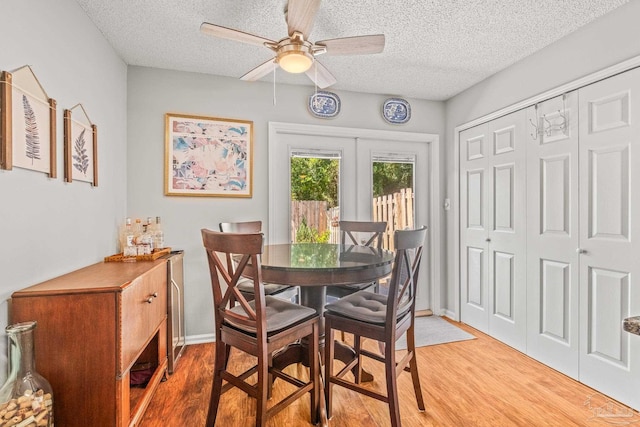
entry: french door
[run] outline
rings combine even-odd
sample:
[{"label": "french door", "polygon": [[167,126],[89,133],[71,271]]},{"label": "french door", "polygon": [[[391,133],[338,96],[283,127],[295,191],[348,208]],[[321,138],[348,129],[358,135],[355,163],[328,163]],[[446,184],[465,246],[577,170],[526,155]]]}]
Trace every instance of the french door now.
[{"label": "french door", "polygon": [[[291,201],[290,170],[291,158],[296,156],[313,157],[339,160],[339,195],[340,219],[369,221],[373,219],[373,180],[374,166],[376,162],[404,163],[413,165],[413,195],[412,208],[415,226],[428,225],[431,234],[433,225],[431,209],[433,180],[432,153],[433,146],[427,141],[403,141],[401,133],[396,132],[390,133],[380,132],[380,138],[375,131],[358,132],[349,129],[313,126],[307,127],[294,125],[296,132],[272,132],[270,136],[270,188],[269,243],[278,243],[289,242],[291,237],[291,224],[290,205]],[[424,257],[417,297],[417,307],[421,310],[432,308],[433,257]],[[424,243],[427,253],[432,254],[432,238]],[[389,140],[387,136],[401,136],[397,139]]]}]

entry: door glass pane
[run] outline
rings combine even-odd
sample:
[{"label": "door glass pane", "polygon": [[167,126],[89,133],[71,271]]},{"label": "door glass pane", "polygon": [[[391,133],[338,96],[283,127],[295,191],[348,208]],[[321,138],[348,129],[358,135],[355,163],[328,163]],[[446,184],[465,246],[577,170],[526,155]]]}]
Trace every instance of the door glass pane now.
[{"label": "door glass pane", "polygon": [[373,177],[372,181],[373,185],[372,216],[372,221],[387,221],[387,230],[383,244],[383,248],[393,250],[393,232],[398,229],[414,228],[415,219],[414,198],[414,158],[394,158],[378,156],[373,159],[372,169]]},{"label": "door glass pane", "polygon": [[338,243],[337,223],[340,217],[339,200],[339,183],[340,157],[338,153],[323,153],[295,152],[290,155],[291,221],[291,242],[303,242]]}]

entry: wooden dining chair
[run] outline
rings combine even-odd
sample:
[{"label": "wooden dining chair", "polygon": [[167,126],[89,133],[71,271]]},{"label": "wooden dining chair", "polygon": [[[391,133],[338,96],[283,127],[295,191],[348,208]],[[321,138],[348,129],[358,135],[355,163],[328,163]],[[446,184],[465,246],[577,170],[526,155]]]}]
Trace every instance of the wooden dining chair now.
[{"label": "wooden dining chair", "polygon": [[[263,245],[263,235],[259,233],[226,233],[203,229],[201,233],[208,260],[213,293],[216,342],[212,389],[206,425],[210,427],[214,426],[220,401],[221,395],[233,387],[237,387],[257,400],[256,417],[256,426],[265,426],[268,419],[305,394],[310,393],[311,424],[318,423],[320,393],[318,344],[319,332],[319,316],[313,309],[264,294],[260,257]],[[297,342],[306,336],[308,343],[309,379],[296,378],[271,366],[273,353],[291,343]],[[235,375],[227,370],[227,360],[231,346],[257,358],[257,364],[240,375]],[[270,374],[295,386],[295,390],[277,403],[267,407],[269,380]],[[254,299],[249,302],[238,288],[238,283],[243,275],[250,278],[253,288]],[[223,254],[234,254],[240,258],[235,268],[229,268]],[[257,373],[257,382],[251,384],[245,380]],[[237,304],[232,306],[230,302],[235,299]]]},{"label": "wooden dining chair", "polygon": [[[379,222],[367,221],[340,221],[339,225],[342,245],[359,245],[371,247],[378,249],[382,249],[383,237],[387,227],[387,223],[383,221]],[[329,299],[340,298],[368,288],[373,288],[377,291],[378,281],[344,285],[335,285],[327,286],[327,295]],[[360,240],[362,236],[366,236],[366,240]]]},{"label": "wooden dining chair", "polygon": [[[254,221],[234,222],[219,222],[219,228],[221,232],[248,233],[262,232],[262,221],[258,220]],[[265,295],[269,295],[274,296],[283,293],[292,289],[293,287],[288,285],[268,283],[264,283],[264,287]],[[238,288],[243,294],[247,300],[253,299],[253,285],[250,280],[241,280],[238,284]],[[227,254],[227,263],[229,268],[234,265],[233,254]]]},{"label": "wooden dining chair", "polygon": [[[415,350],[414,324],[415,314],[415,297],[419,270],[427,231],[426,226],[416,230],[397,230],[394,234],[396,253],[390,281],[388,296],[366,291],[360,291],[327,305],[325,313],[325,393],[327,400],[327,416],[331,417],[332,405],[332,386],[339,385],[388,403],[392,427],[401,427],[397,385],[397,377],[403,370],[410,372],[418,406],[422,412],[425,408],[419,378]],[[385,363],[386,395],[360,385],[360,376],[363,356]],[[354,344],[355,356],[342,370],[334,374],[334,333],[337,329],[354,335]],[[361,345],[363,337],[374,339],[384,343],[384,354],[380,355],[363,349]],[[406,331],[407,353],[401,360],[396,361],[395,343]],[[355,382],[348,381],[344,376],[355,367]]]}]

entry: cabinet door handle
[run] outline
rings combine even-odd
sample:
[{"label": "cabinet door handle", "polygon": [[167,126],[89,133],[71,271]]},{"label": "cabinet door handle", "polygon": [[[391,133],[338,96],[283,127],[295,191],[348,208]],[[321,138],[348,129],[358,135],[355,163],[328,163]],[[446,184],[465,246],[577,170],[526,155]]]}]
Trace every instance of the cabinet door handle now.
[{"label": "cabinet door handle", "polygon": [[587,254],[587,250],[581,248],[577,248],[576,250],[577,254]]},{"label": "cabinet door handle", "polygon": [[146,302],[150,304],[153,302],[153,297],[150,296],[147,300],[146,298]]},{"label": "cabinet door handle", "polygon": [[488,237],[484,240],[487,242],[491,242],[491,238]]},{"label": "cabinet door handle", "polygon": [[184,334],[182,322],[179,320],[183,318],[181,305],[179,302],[182,300],[181,289],[173,278],[171,278],[171,284],[177,292],[177,304],[178,318],[178,343],[183,339]]},{"label": "cabinet door handle", "polygon": [[158,296],[158,293],[156,292],[154,292],[151,296],[155,298],[159,297]]}]

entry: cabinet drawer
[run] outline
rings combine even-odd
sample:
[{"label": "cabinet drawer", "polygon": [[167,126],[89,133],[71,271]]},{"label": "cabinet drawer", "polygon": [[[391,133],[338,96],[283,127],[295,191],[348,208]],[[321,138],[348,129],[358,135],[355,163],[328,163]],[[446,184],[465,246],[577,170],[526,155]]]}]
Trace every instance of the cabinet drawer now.
[{"label": "cabinet drawer", "polygon": [[160,324],[166,317],[167,307],[167,275],[166,264],[161,264],[136,279],[123,290],[121,297],[121,319],[120,328],[122,356],[118,368],[118,375],[122,375],[130,367]]}]

